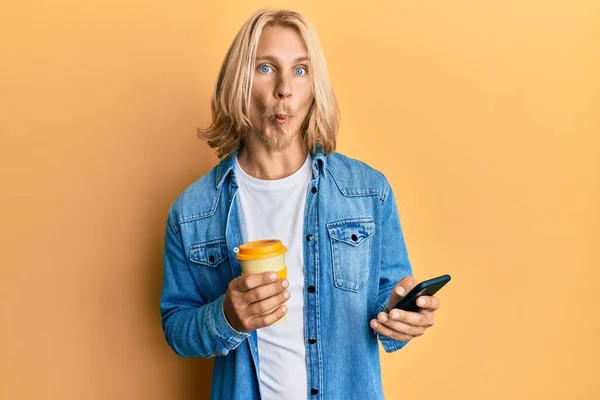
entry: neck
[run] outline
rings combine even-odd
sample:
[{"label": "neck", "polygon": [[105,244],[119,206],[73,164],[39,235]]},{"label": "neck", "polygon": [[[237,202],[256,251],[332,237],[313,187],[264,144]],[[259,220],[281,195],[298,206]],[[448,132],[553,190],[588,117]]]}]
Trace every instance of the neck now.
[{"label": "neck", "polygon": [[238,161],[242,169],[249,175],[257,179],[270,180],[281,179],[291,175],[300,169],[306,160],[308,152],[300,141],[294,141],[284,149],[277,151],[270,150],[260,143],[259,144],[251,140],[245,141],[238,154]]}]

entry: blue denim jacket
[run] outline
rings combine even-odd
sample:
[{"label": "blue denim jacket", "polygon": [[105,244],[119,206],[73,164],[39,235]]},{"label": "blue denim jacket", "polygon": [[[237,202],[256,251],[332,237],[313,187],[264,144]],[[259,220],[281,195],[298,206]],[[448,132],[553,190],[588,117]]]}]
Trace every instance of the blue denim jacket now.
[{"label": "blue denim jacket", "polygon": [[[386,352],[397,351],[406,344],[377,334],[368,324],[386,306],[393,288],[400,279],[412,274],[393,191],[384,175],[365,164],[337,153],[325,156],[319,148],[313,155],[313,178],[307,190],[304,223],[304,310],[307,381],[307,399],[383,399],[378,346],[378,338]],[[213,370],[211,399],[260,399],[258,379],[259,363],[256,332],[238,332],[230,326],[223,312],[223,300],[229,282],[242,273],[233,249],[244,243],[234,166],[235,154],[224,159],[211,171],[186,189],[172,204],[166,228],[164,259],[164,283],[160,305],[163,329],[168,343],[177,354],[184,357],[216,357]]]}]

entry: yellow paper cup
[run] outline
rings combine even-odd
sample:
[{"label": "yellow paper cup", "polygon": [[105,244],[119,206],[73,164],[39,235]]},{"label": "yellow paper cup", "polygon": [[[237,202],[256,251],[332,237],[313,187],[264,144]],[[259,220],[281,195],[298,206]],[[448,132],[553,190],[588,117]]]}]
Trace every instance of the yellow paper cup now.
[{"label": "yellow paper cup", "polygon": [[[285,262],[285,255],[287,249],[280,240],[271,239],[269,240],[263,240],[246,243],[240,246],[236,256],[240,263],[242,274],[246,274],[261,273],[269,271],[276,271],[278,279],[287,278],[287,268]],[[286,314],[280,319],[273,324],[277,324],[286,321]]]}]

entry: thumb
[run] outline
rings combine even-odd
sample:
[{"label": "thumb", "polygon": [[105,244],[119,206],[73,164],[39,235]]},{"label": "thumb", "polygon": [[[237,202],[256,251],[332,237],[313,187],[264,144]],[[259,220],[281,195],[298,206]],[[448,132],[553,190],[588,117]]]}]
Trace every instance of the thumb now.
[{"label": "thumb", "polygon": [[390,298],[388,304],[388,311],[392,307],[409,291],[417,284],[416,280],[411,276],[406,276],[401,279],[391,292]]},{"label": "thumb", "polygon": [[390,298],[388,304],[388,310],[396,304],[402,297],[406,293],[406,289],[399,282],[394,288],[391,293]]}]

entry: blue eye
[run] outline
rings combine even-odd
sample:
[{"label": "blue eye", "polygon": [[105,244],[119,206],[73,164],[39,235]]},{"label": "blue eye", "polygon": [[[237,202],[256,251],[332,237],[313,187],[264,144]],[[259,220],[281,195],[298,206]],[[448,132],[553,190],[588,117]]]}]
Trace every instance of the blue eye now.
[{"label": "blue eye", "polygon": [[260,71],[264,73],[268,73],[270,71],[270,67],[265,65],[263,65],[259,67]]},{"label": "blue eye", "polygon": [[307,71],[303,68],[299,67],[300,68],[296,68],[295,72],[297,76],[303,76],[306,72]]}]

